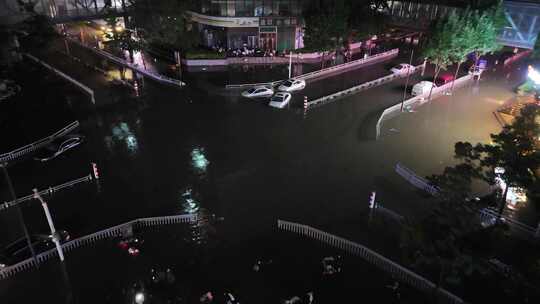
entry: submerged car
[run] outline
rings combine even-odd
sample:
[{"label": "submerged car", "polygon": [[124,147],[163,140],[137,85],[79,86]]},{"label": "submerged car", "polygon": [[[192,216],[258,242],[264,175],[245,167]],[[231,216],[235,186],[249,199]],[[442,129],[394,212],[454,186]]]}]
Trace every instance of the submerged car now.
[{"label": "submerged car", "polygon": [[291,98],[291,94],[289,93],[284,92],[281,92],[277,93],[272,97],[270,101],[269,106],[279,108],[283,108],[290,102]]},{"label": "submerged car", "polygon": [[411,65],[406,63],[402,63],[390,69],[391,72],[395,74],[399,74],[406,73],[409,71],[411,72],[414,71],[414,67]]},{"label": "submerged car", "polygon": [[[26,237],[23,237],[5,246],[0,252],[0,269],[8,266],[13,265],[32,257],[32,252],[28,244]],[[30,236],[30,241],[36,255],[46,251],[55,247],[52,235],[45,235],[37,234]],[[55,232],[60,243],[64,243],[70,240],[70,236],[68,232],[63,230],[58,230]]]},{"label": "submerged car", "polygon": [[75,136],[63,137],[55,140],[44,148],[39,151],[33,158],[38,161],[45,162],[55,158],[60,155],[69,150],[79,145],[84,142],[84,136],[78,135],[73,135]]},{"label": "submerged car", "polygon": [[306,87],[306,83],[304,80],[300,79],[291,79],[284,81],[278,88],[279,91],[290,92],[304,89]]},{"label": "submerged car", "polygon": [[268,97],[272,96],[274,94],[274,90],[270,88],[262,86],[258,86],[260,87],[255,87],[250,89],[243,92],[242,91],[242,96],[249,98]]}]

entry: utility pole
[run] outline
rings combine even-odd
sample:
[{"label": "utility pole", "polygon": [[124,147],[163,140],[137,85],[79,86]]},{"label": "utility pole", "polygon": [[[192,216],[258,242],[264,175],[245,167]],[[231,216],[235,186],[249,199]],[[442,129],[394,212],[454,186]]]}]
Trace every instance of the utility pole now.
[{"label": "utility pole", "polygon": [[[35,251],[32,244],[27,227],[24,220],[24,217],[20,208],[21,207],[17,205],[16,209],[17,215],[18,218],[21,225],[29,247],[33,258],[37,266],[39,263],[36,257]],[[12,200],[16,200],[17,199],[13,185],[7,170],[7,163],[2,163],[0,166],[2,167],[4,175],[8,184],[8,186]]]},{"label": "utility pole", "polygon": [[292,58],[293,54],[292,53],[292,49],[289,54],[289,75],[288,79],[291,79],[292,77]]},{"label": "utility pole", "polygon": [[34,194],[34,198],[40,201],[44,210],[51,232],[52,237],[59,255],[60,261],[63,262],[64,260],[64,256],[62,248],[60,244],[59,236],[58,235],[55,229],[51,214],[48,208],[47,204],[43,199],[36,188],[33,189]]}]

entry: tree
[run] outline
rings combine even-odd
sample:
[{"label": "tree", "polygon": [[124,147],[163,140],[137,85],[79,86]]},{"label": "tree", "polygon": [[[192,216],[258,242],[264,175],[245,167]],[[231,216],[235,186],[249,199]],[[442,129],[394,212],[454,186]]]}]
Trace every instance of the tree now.
[{"label": "tree", "polygon": [[[423,57],[435,65],[435,69],[433,79],[434,84],[441,70],[445,70],[452,60],[452,40],[455,35],[451,24],[447,23],[447,19],[443,19],[436,23],[432,31],[431,37],[426,48],[423,50]],[[433,87],[432,85],[428,98],[430,100],[433,88]]]},{"label": "tree", "polygon": [[519,115],[511,125],[505,126],[499,134],[491,134],[491,143],[487,144],[478,144],[474,147],[469,143],[460,143],[464,148],[460,150],[456,149],[456,157],[462,160],[476,171],[476,176],[490,184],[494,184],[498,178],[505,182],[504,189],[501,198],[499,213],[502,214],[505,207],[509,188],[516,187],[528,189],[535,191],[539,180],[540,156],[538,137],[540,133],[540,126],[539,122],[540,112],[540,106],[535,104],[531,104],[524,107]]},{"label": "tree", "polygon": [[198,35],[192,28],[187,12],[197,1],[190,0],[182,1],[158,0],[147,1],[145,0],[130,0],[131,5],[129,6],[130,12],[135,22],[141,26],[137,31],[139,37],[149,44],[172,50],[180,50],[183,54],[197,46],[199,40]]}]

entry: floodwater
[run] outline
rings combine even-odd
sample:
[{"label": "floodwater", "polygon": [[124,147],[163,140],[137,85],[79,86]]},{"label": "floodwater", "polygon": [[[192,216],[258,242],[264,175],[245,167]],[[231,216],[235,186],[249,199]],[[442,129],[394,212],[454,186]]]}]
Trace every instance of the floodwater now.
[{"label": "floodwater", "polygon": [[[518,69],[508,79],[501,73],[487,74],[480,83],[457,90],[453,96],[442,97],[384,123],[380,140],[374,138],[376,117],[385,108],[400,102],[403,97],[404,79],[365,91],[304,113],[297,104],[283,110],[271,108],[264,102],[217,94],[197,81],[182,90],[146,80],[138,98],[128,90],[112,91],[107,85],[102,88],[115,100],[94,108],[87,97],[40,69],[29,67],[15,76],[23,88],[20,96],[2,105],[2,151],[8,151],[49,134],[75,120],[82,124],[77,132],[86,136],[85,143],[48,162],[40,163],[29,158],[13,164],[9,169],[18,196],[29,194],[34,187],[42,189],[88,174],[91,162],[97,163],[100,175],[99,185],[92,183],[81,185],[47,197],[57,228],[67,230],[76,237],[138,218],[189,213],[202,213],[224,218],[219,230],[219,240],[239,250],[254,240],[260,240],[275,232],[277,220],[282,219],[311,225],[369,246],[385,255],[396,258],[396,242],[380,227],[374,229],[366,223],[369,195],[376,190],[378,203],[404,216],[419,217],[429,212],[432,200],[419,193],[393,171],[398,161],[423,176],[441,172],[444,167],[453,163],[453,144],[458,141],[484,142],[500,128],[492,113],[503,102],[513,96],[512,90],[523,77]],[[307,84],[316,90],[322,87],[343,87],[345,82],[383,72],[387,63],[351,71],[345,76],[325,79]],[[48,228],[39,205],[29,201],[22,209],[31,233],[46,232]],[[3,242],[18,236],[13,210],[0,214],[0,225],[8,231]],[[10,200],[6,187],[2,187],[1,200]],[[186,76],[196,81],[198,72]],[[162,248],[168,248],[170,241],[163,241]]]}]

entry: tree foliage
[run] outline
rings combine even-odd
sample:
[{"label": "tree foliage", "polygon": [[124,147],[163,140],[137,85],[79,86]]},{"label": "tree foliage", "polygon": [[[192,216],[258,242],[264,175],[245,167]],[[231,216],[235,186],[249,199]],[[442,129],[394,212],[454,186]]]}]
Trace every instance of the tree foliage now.
[{"label": "tree foliage", "polygon": [[190,0],[182,1],[158,0],[146,1],[148,0],[130,0],[130,11],[134,20],[140,27],[138,30],[138,36],[148,43],[162,47],[178,50],[185,52],[194,48],[198,43],[198,35],[191,25],[187,12],[197,1]]}]

